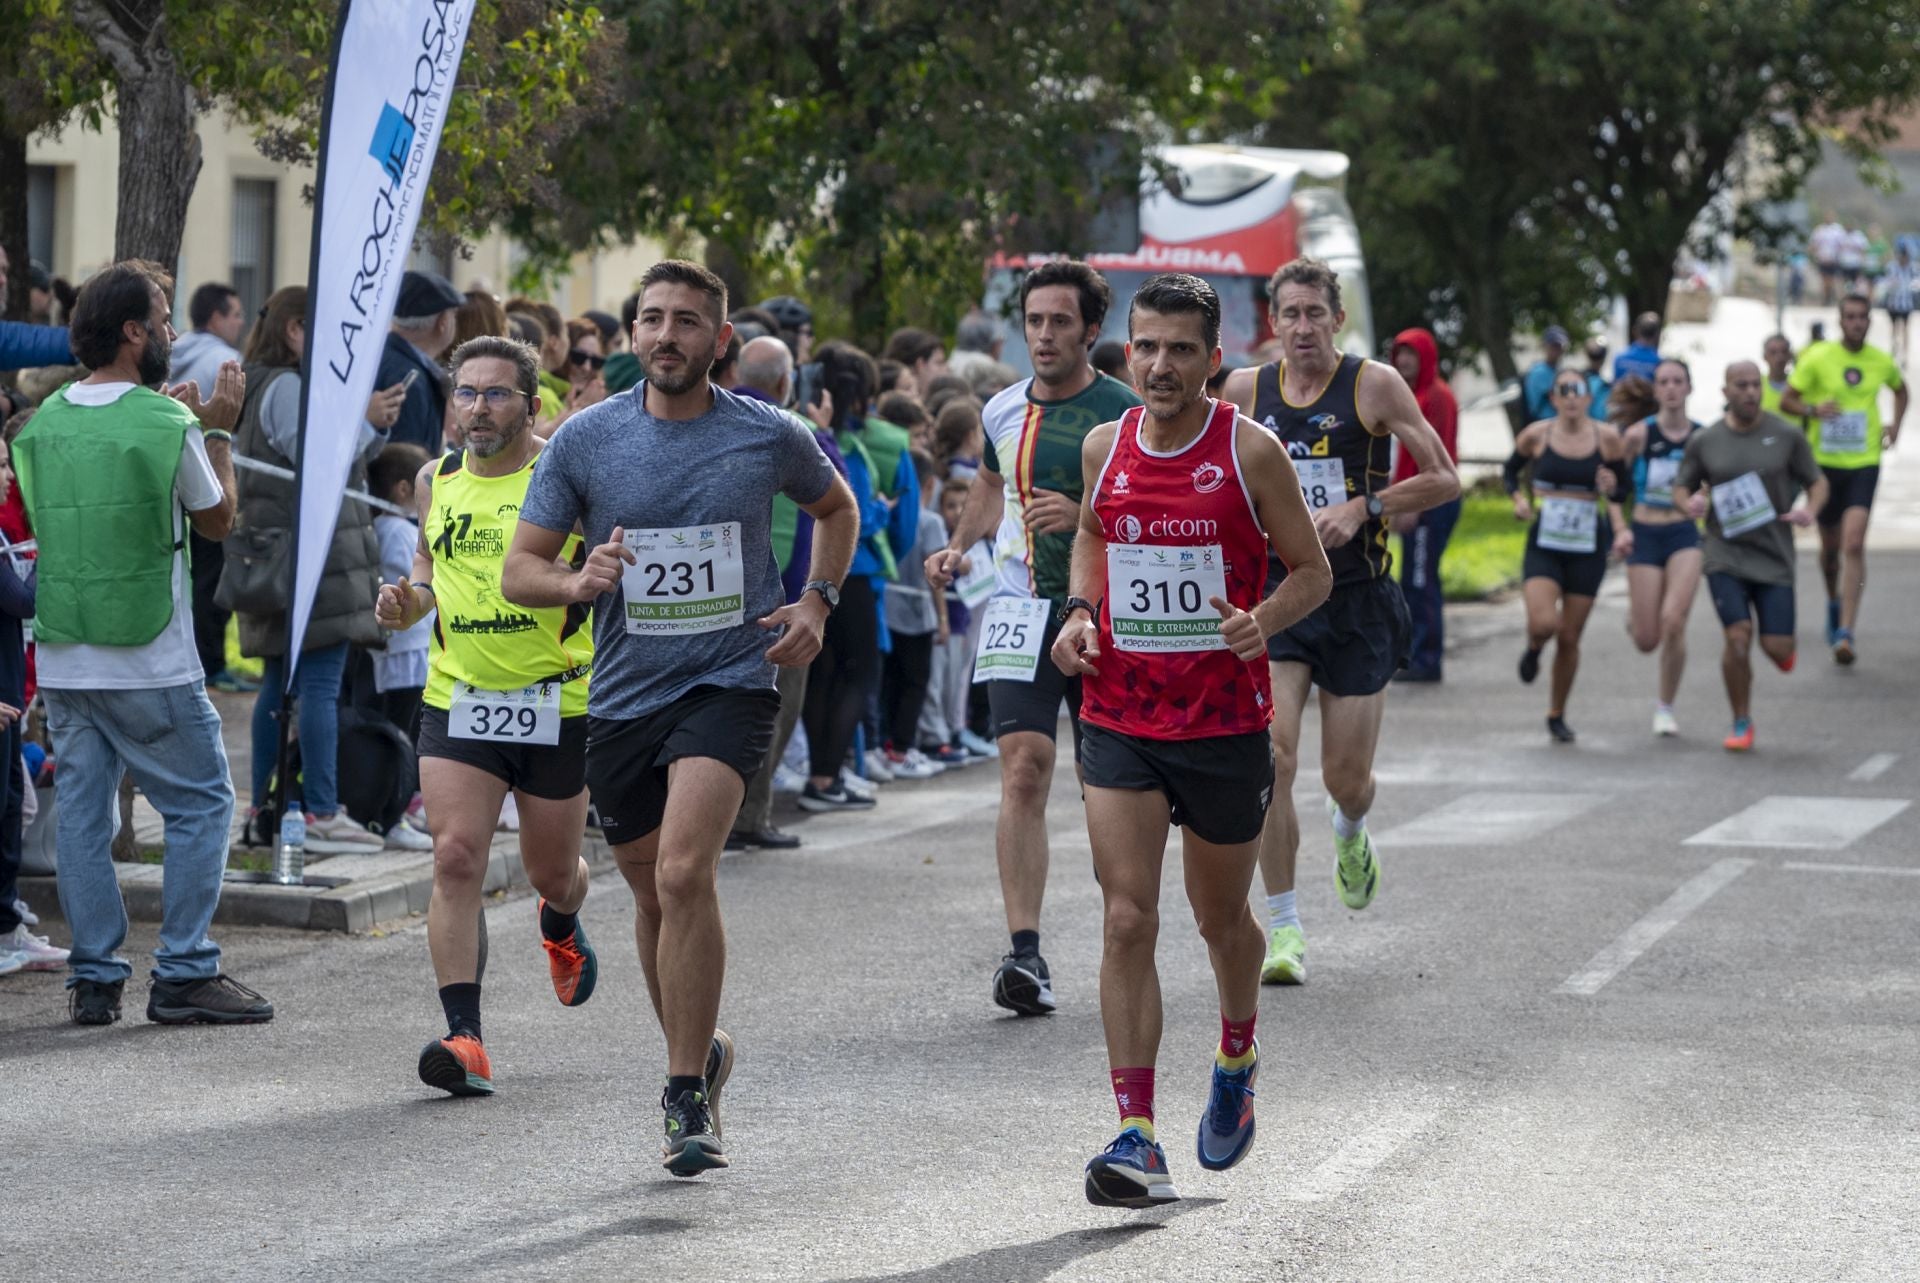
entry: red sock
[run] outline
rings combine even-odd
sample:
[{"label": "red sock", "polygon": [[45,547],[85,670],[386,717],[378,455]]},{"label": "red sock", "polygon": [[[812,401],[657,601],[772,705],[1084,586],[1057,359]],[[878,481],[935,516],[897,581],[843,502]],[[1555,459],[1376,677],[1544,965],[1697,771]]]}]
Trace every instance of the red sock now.
[{"label": "red sock", "polygon": [[1233,1021],[1222,1015],[1222,1034],[1219,1050],[1220,1058],[1228,1060],[1239,1060],[1252,1051],[1257,1013],[1242,1022]]},{"label": "red sock", "polygon": [[1143,1120],[1147,1125],[1146,1129],[1150,1135],[1154,1116],[1153,1110],[1155,1070],[1153,1066],[1133,1068],[1117,1068],[1109,1071],[1119,1113],[1123,1126]]},{"label": "red sock", "polygon": [[1776,667],[1783,673],[1792,673],[1797,659],[1797,651],[1788,653],[1784,660],[1776,660]]}]

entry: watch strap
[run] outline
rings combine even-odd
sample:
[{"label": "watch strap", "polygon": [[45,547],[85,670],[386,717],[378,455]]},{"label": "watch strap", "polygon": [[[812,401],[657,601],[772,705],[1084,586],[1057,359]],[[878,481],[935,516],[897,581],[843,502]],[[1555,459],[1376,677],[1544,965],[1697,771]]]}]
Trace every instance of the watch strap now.
[{"label": "watch strap", "polygon": [[1097,620],[1098,611],[1094,604],[1083,597],[1075,596],[1069,596],[1063,604],[1061,611],[1061,619],[1063,623],[1069,613],[1076,609],[1084,609],[1088,612],[1090,619]]}]

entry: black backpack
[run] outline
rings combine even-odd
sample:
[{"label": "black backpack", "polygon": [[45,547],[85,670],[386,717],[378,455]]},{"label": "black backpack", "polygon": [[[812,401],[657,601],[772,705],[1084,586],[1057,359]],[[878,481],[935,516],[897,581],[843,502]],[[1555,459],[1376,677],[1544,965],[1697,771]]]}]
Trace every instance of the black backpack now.
[{"label": "black backpack", "polygon": [[384,835],[402,820],[419,786],[416,749],[405,733],[380,714],[366,709],[343,705],[339,709],[338,790],[342,809],[374,833]]}]

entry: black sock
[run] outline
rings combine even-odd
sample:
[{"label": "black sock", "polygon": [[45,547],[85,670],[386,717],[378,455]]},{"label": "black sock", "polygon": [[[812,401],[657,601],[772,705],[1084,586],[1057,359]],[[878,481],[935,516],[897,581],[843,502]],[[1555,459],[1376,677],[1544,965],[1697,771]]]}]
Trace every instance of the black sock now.
[{"label": "black sock", "polygon": [[1039,951],[1039,932],[1036,930],[1013,931],[1011,935],[1014,955],[1018,957],[1038,956]]},{"label": "black sock", "polygon": [[706,1081],[703,1075],[683,1076],[670,1075],[667,1081],[666,1095],[669,1101],[676,1099],[685,1092],[694,1091],[704,1094],[706,1090]]},{"label": "black sock", "polygon": [[551,902],[544,902],[540,912],[540,928],[544,939],[556,942],[563,941],[574,933],[577,923],[577,911],[573,913],[564,913],[554,908]]},{"label": "black sock", "polygon": [[481,1041],[480,993],[481,985],[475,982],[453,984],[441,987],[439,994],[451,1035],[463,1033]]}]

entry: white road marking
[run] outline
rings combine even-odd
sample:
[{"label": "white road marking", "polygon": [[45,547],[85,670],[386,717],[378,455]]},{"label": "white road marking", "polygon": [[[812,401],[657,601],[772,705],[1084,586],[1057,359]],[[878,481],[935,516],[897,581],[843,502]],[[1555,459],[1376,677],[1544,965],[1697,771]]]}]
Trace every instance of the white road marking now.
[{"label": "white road marking", "polygon": [[1907,810],[1910,803],[1903,799],[1815,796],[1770,796],[1686,839],[1686,844],[1840,850]]},{"label": "white road marking", "polygon": [[1896,876],[1920,877],[1920,868],[1915,868],[1815,862],[1805,862],[1787,861],[1780,866],[1784,869],[1796,871],[1891,875]]},{"label": "white road marking", "polygon": [[1870,782],[1881,777],[1898,762],[1900,755],[1896,753],[1878,753],[1871,756],[1849,774],[1848,778],[1853,781],[1862,782]]},{"label": "white road marking", "polygon": [[1433,1115],[1427,1112],[1403,1111],[1380,1119],[1364,1130],[1348,1139],[1337,1151],[1290,1188],[1285,1196],[1292,1202],[1318,1202],[1338,1196],[1365,1180],[1370,1174],[1416,1136],[1431,1122]]},{"label": "white road marking", "polygon": [[1582,971],[1576,973],[1560,986],[1558,993],[1592,996],[1705,902],[1754,864],[1754,860],[1730,857],[1720,860],[1676,890],[1667,900],[1636,922],[1595,956]]},{"label": "white road marking", "polygon": [[905,809],[907,815],[883,826],[874,824],[871,811],[822,814],[792,828],[803,837],[803,851],[821,853],[877,842],[895,842],[910,835],[971,816],[996,814],[997,800],[974,793],[957,793],[887,796],[883,788],[878,805],[883,808],[891,804],[897,814]]},{"label": "white road marking", "polygon": [[1465,794],[1417,818],[1374,835],[1383,848],[1413,845],[1440,846],[1486,846],[1529,839],[1595,808],[1607,800],[1607,794],[1571,792],[1540,793],[1478,792]]}]

